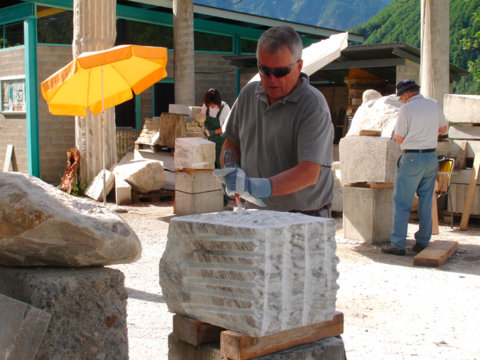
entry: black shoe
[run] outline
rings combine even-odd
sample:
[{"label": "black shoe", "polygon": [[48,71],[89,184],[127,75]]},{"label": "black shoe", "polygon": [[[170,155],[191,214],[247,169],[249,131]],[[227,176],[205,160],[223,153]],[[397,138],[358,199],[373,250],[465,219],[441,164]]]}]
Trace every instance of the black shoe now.
[{"label": "black shoe", "polygon": [[427,246],[424,246],[420,244],[417,241],[414,246],[411,249],[412,252],[418,253],[424,250]]},{"label": "black shoe", "polygon": [[404,256],[406,252],[405,250],[399,249],[394,246],[390,244],[386,245],[383,245],[381,249],[382,253],[391,254],[400,256]]}]

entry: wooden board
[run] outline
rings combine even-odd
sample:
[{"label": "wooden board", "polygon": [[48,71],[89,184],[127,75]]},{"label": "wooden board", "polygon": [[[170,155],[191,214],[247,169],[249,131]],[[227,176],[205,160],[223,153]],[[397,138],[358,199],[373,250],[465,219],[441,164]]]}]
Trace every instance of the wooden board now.
[{"label": "wooden board", "polygon": [[178,137],[186,137],[187,131],[185,123],[187,115],[166,113],[162,113],[160,119],[160,145],[174,148],[175,144],[175,139]]},{"label": "wooden board", "polygon": [[435,241],[430,243],[428,247],[416,255],[413,260],[413,266],[421,266],[438,267],[445,263],[451,255],[453,255],[458,248],[458,242],[454,241]]},{"label": "wooden board", "polygon": [[11,166],[12,170],[13,171],[18,171],[18,167],[14,151],[14,147],[12,144],[8,144],[7,146],[5,158],[4,163],[3,172],[9,172]]},{"label": "wooden board", "polygon": [[393,188],[394,184],[391,182],[386,183],[374,182],[357,182],[359,183],[355,183],[345,184],[344,187],[358,187],[376,189]]},{"label": "wooden board", "polygon": [[359,135],[360,136],[369,136],[380,137],[381,135],[381,131],[375,130],[360,130]]},{"label": "wooden board", "polygon": [[472,200],[473,200],[479,173],[480,161],[480,153],[476,153],[475,156],[469,184],[467,192],[467,196],[465,201],[464,206],[462,217],[460,224],[460,230],[467,230],[471,210]]},{"label": "wooden board", "polygon": [[219,327],[176,314],[173,317],[173,332],[178,339],[194,346],[197,346],[204,343],[213,342],[219,342],[220,338],[220,333],[226,329]]},{"label": "wooden board", "polygon": [[273,334],[260,337],[255,337],[243,335],[237,332],[228,330],[221,333],[220,350],[221,355],[229,359],[238,360],[248,359],[281,351],[299,345],[313,342],[324,338],[337,336],[343,333],[344,317],[342,312],[336,312],[332,320],[320,323],[283,331]]}]

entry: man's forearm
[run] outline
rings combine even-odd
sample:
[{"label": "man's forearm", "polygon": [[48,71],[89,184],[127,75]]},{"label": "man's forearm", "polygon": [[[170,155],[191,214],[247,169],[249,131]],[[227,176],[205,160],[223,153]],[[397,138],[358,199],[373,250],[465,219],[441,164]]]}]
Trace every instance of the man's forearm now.
[{"label": "man's forearm", "polygon": [[315,184],[318,180],[321,169],[321,165],[316,163],[304,161],[300,163],[295,167],[271,177],[270,180],[272,184],[272,196],[279,196],[293,193]]},{"label": "man's forearm", "polygon": [[240,146],[232,141],[228,139],[227,138],[222,146],[222,148],[220,158],[220,162],[222,167],[224,167],[223,159],[223,155],[224,151],[229,150],[231,150],[233,154],[234,158],[234,162],[240,165],[241,161],[241,155]]}]

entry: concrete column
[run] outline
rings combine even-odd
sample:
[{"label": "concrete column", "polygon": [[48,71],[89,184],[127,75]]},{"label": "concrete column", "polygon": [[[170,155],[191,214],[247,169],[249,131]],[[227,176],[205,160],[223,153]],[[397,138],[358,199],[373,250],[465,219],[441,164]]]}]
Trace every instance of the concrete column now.
[{"label": "concrete column", "polygon": [[443,95],[449,92],[449,0],[421,0],[421,58],[420,73],[421,93],[425,96],[435,99],[443,107]]},{"label": "concrete column", "polygon": [[195,75],[194,70],[195,66],[194,61],[194,37],[193,14],[193,0],[173,0],[174,34],[174,65],[175,87],[175,103],[180,104],[195,105]]},{"label": "concrete column", "polygon": [[[75,142],[81,153],[80,174],[81,181],[87,184],[103,169],[103,148],[105,152],[105,165],[107,169],[116,162],[116,140],[115,113],[113,108],[104,112],[104,120],[105,128],[102,132],[102,114],[94,115],[89,113],[87,117],[75,117]],[[72,49],[74,58],[86,51],[95,51],[107,49],[114,46],[116,35],[116,0],[74,0],[74,29]]]}]

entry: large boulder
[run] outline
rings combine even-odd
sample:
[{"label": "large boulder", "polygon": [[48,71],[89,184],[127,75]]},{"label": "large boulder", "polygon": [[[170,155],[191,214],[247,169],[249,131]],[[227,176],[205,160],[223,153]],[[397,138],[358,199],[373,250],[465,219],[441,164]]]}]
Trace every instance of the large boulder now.
[{"label": "large boulder", "polygon": [[20,173],[0,173],[0,265],[13,266],[65,266],[69,267],[98,266],[133,262],[140,258],[141,252],[141,245],[135,233],[119,215],[91,201],[69,195],[35,177]]}]

